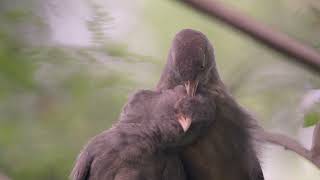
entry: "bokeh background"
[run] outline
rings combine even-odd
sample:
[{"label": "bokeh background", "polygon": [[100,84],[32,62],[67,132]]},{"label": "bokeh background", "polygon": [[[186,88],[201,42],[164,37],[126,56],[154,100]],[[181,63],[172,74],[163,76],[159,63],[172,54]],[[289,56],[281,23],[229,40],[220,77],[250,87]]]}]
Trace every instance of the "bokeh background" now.
[{"label": "bokeh background", "polygon": [[[0,179],[46,179],[50,180],[67,179],[76,157],[82,147],[91,137],[109,127],[117,118],[129,95],[138,89],[151,89],[155,87],[165,62],[171,41],[176,32],[184,28],[194,28],[206,34],[214,45],[219,71],[224,81],[239,102],[255,115],[262,126],[271,131],[283,133],[298,140],[308,148],[312,138],[313,122],[320,117],[317,104],[320,100],[320,77],[304,68],[289,61],[283,56],[253,41],[242,34],[218,22],[201,15],[191,9],[171,0],[1,0],[0,5]],[[266,24],[320,50],[320,0],[224,0],[225,5],[230,5]],[[293,153],[272,145],[261,145],[260,155],[266,180],[315,180],[320,179],[320,171],[310,163]]]}]

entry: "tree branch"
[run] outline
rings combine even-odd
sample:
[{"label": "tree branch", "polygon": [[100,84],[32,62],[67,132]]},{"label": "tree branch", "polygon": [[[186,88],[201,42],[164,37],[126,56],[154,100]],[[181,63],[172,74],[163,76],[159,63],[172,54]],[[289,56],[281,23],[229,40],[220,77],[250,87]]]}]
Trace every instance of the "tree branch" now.
[{"label": "tree branch", "polygon": [[285,135],[277,133],[273,133],[265,131],[261,126],[254,131],[254,136],[257,140],[262,142],[266,142],[284,147],[284,149],[292,151],[308,160],[320,169],[320,167],[319,156],[313,156],[312,151],[305,148],[297,141]]},{"label": "tree branch", "polygon": [[315,128],[313,134],[313,139],[311,151],[312,158],[314,159],[314,162],[320,166],[320,123],[318,123]]},{"label": "tree branch", "polygon": [[[222,22],[244,33],[253,39],[269,47],[270,48],[291,58],[289,60],[296,62],[317,73],[320,73],[320,53],[310,47],[299,42],[280,32],[274,31],[266,26],[245,15],[240,12],[236,11],[232,8],[228,8],[218,1],[216,0],[179,0],[179,2],[183,3],[211,17],[216,18]],[[320,169],[320,123],[318,123],[314,131],[313,140],[313,144],[311,150],[305,148],[297,141],[282,134],[266,132],[262,127],[257,128],[254,133],[256,139],[262,141],[282,146],[286,149],[290,150],[305,158],[314,164]]]},{"label": "tree branch", "polygon": [[317,73],[320,73],[320,55],[317,51],[312,48],[305,45],[289,37],[283,33],[278,32],[273,30],[249,17],[239,12],[234,10],[234,8],[229,8],[225,6],[217,0],[180,0],[178,1],[190,6],[198,11],[210,16],[216,18],[222,22],[229,25],[234,28],[244,33],[255,40],[291,58],[287,60],[293,61],[302,65],[312,70]]}]

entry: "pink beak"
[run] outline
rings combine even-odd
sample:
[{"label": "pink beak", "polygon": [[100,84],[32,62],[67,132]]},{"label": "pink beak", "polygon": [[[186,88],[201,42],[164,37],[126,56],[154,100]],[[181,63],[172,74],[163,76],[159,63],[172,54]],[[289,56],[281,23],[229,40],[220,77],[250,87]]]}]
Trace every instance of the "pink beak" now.
[{"label": "pink beak", "polygon": [[187,95],[192,97],[193,95],[194,97],[198,86],[198,81],[194,81],[190,80],[186,82],[185,85],[187,93]]}]

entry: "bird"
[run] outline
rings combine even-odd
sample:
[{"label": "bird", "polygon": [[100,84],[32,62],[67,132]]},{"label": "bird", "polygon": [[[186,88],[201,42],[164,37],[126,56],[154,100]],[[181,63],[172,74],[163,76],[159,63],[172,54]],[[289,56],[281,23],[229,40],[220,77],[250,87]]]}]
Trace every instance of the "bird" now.
[{"label": "bird", "polygon": [[[132,96],[124,107],[120,115],[119,121],[114,124],[112,128],[104,131],[91,139],[88,144],[84,147],[77,159],[71,174],[71,179],[76,180],[100,180],[104,179],[111,180],[186,180],[186,174],[180,158],[178,154],[183,148],[194,140],[202,129],[209,127],[210,121],[206,122],[209,118],[201,118],[205,113],[209,117],[204,99],[200,96],[190,97],[186,96],[186,89],[182,86],[178,86],[172,89],[162,91],[140,90]],[[191,109],[198,109],[197,113],[193,113]],[[198,120],[192,123],[192,119]]]},{"label": "bird", "polygon": [[[260,163],[258,157],[258,153],[253,139],[252,131],[255,127],[252,116],[241,106],[236,101],[220,78],[217,68],[213,46],[205,35],[199,31],[191,29],[183,29],[176,34],[172,42],[167,61],[156,88],[157,91],[162,91],[167,89],[171,89],[179,85],[186,86],[187,95],[191,97],[200,95],[207,101],[212,102],[207,104],[207,108],[211,110],[214,114],[207,130],[202,133],[193,143],[187,146],[181,151],[180,155],[186,174],[188,180],[263,180],[264,178]],[[197,108],[192,110],[196,114]]]}]

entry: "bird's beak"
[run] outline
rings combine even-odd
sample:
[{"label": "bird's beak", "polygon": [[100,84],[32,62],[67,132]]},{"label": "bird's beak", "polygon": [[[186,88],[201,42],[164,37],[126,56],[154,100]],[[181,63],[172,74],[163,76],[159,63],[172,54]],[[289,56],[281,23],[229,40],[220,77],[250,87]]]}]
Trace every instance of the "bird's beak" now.
[{"label": "bird's beak", "polygon": [[191,124],[191,118],[180,115],[178,118],[178,121],[181,126],[182,127],[184,132],[188,131],[189,128]]},{"label": "bird's beak", "polygon": [[196,91],[198,86],[198,82],[200,82],[198,80],[192,81],[194,80],[190,80],[186,82],[185,85],[188,97],[189,96],[195,96]]}]

